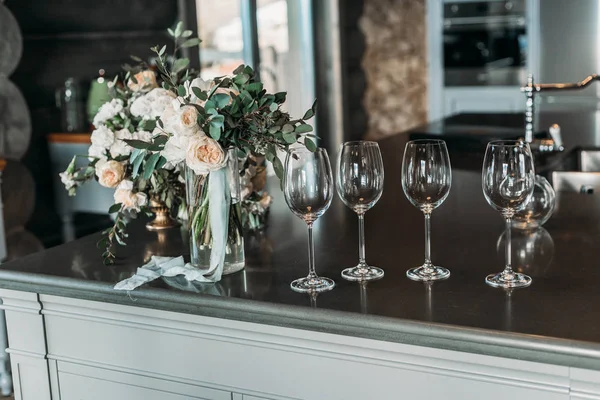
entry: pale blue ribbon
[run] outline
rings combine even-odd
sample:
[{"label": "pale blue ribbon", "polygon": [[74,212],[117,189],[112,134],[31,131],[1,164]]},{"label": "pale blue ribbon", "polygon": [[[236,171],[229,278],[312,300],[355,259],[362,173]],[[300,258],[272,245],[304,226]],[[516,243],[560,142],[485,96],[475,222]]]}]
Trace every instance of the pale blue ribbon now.
[{"label": "pale blue ribbon", "polygon": [[210,268],[204,275],[209,281],[216,282],[220,280],[222,275],[226,250],[228,231],[228,224],[231,199],[231,194],[229,184],[227,178],[227,168],[222,168],[210,173],[208,185],[209,209],[209,221],[211,226],[212,238],[212,247],[210,259]]},{"label": "pale blue ribbon", "polygon": [[228,232],[228,225],[231,197],[227,174],[227,167],[209,173],[208,182],[209,219],[212,235],[212,246],[209,269],[205,271],[198,270],[188,263],[184,265],[183,257],[162,257],[152,256],[151,261],[138,269],[135,275],[118,283],[113,287],[118,290],[132,290],[161,276],[172,277],[179,275],[184,275],[186,280],[209,283],[217,282],[221,280],[225,260]]}]

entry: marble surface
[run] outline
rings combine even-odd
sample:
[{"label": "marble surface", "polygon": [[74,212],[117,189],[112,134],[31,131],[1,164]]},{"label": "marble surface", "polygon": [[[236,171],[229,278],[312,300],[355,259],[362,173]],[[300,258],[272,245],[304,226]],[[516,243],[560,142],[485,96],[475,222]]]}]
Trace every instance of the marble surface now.
[{"label": "marble surface", "polygon": [[366,45],[362,63],[367,83],[363,101],[368,117],[368,129],[365,135],[369,138],[380,138],[402,132],[424,123],[427,119],[427,101],[426,0],[364,0],[364,11],[359,23],[365,38]]},{"label": "marble surface", "polygon": [[531,287],[508,294],[485,285],[484,277],[503,268],[503,219],[486,203],[481,190],[480,169],[483,155],[478,152],[452,151],[453,181],[450,196],[432,216],[432,261],[451,269],[451,277],[430,287],[407,279],[404,271],[422,263],[424,254],[424,224],[422,214],[407,201],[402,191],[400,169],[404,145],[410,135],[397,135],[380,142],[386,170],[384,194],[378,204],[366,214],[367,260],[385,270],[387,276],[364,287],[341,279],[340,270],[357,263],[357,217],[336,198],[328,212],[317,222],[315,228],[317,272],[336,280],[336,288],[313,299],[290,290],[289,282],[307,273],[306,225],[287,209],[275,182],[270,182],[275,199],[266,232],[246,240],[247,265],[245,271],[225,277],[215,285],[188,284],[179,280],[159,280],[129,293],[112,290],[114,283],[129,276],[152,254],[172,256],[188,252],[185,237],[179,230],[170,230],[163,235],[145,231],[140,223],[132,224],[129,245],[121,250],[116,266],[104,267],[95,246],[98,235],[89,236],[0,266],[0,287],[143,307],[326,332],[600,370],[600,269],[597,261],[600,238],[600,196],[562,193],[558,197],[558,210],[541,231],[513,234],[513,253],[516,268],[531,275],[535,281]]}]

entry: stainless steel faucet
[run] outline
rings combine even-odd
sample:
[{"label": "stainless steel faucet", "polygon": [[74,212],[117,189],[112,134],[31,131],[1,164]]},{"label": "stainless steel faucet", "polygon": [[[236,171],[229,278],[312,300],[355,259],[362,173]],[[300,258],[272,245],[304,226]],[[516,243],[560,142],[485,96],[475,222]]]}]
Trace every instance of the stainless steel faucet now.
[{"label": "stainless steel faucet", "polygon": [[590,85],[593,81],[600,80],[600,76],[594,74],[587,77],[580,82],[572,83],[535,84],[533,75],[529,74],[526,86],[521,87],[521,91],[526,94],[525,129],[525,141],[530,144],[532,148],[541,152],[558,152],[564,150],[560,128],[556,123],[552,125],[549,130],[551,139],[534,140],[533,136],[535,127],[535,93],[540,92],[571,90],[577,90],[582,89]]}]

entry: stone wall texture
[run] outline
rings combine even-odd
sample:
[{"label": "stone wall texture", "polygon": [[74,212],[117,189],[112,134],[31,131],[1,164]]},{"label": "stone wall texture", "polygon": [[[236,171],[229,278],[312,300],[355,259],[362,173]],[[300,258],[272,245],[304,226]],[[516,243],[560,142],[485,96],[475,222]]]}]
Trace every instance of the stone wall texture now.
[{"label": "stone wall texture", "polygon": [[427,59],[426,36],[426,0],[364,0],[364,12],[358,23],[365,37],[366,45],[362,63],[367,83],[363,101],[368,117],[368,126],[366,137],[370,139],[377,139],[397,133],[425,123],[427,119]]}]

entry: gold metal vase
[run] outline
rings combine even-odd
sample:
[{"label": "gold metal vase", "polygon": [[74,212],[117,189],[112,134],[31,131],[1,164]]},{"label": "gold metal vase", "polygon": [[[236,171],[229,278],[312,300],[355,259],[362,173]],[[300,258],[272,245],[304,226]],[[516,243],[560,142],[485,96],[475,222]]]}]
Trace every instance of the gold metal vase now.
[{"label": "gold metal vase", "polygon": [[155,215],[154,219],[146,224],[146,228],[151,231],[156,231],[168,229],[176,227],[180,225],[178,222],[171,217],[169,208],[162,201],[154,199],[150,199],[150,209]]}]

